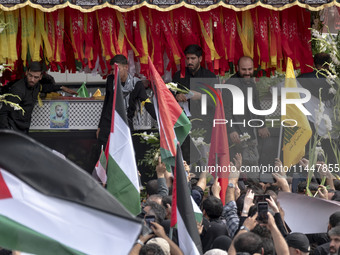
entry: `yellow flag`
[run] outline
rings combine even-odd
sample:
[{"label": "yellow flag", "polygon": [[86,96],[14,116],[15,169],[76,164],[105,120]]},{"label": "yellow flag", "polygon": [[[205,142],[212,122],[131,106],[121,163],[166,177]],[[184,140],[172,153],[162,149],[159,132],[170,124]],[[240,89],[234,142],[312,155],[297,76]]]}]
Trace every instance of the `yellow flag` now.
[{"label": "yellow flag", "polygon": [[93,95],[93,97],[97,97],[101,96],[101,92],[98,88],[97,90]]},{"label": "yellow flag", "polygon": [[[0,61],[5,64],[8,58],[8,46],[9,40],[7,34],[7,29],[6,29],[1,33],[0,34]],[[0,12],[0,18],[1,20],[5,20],[5,16],[4,12]]]},{"label": "yellow flag", "polygon": [[[312,132],[306,115],[303,114],[298,107],[294,104],[287,104],[286,109],[286,115],[282,116],[281,120],[285,122],[285,126],[292,126],[284,128],[283,146],[283,165],[289,167],[298,163],[301,158],[305,156],[305,147],[310,138],[311,138]],[[286,71],[285,88],[297,88],[297,87],[292,60],[288,58]],[[300,99],[300,94],[296,92],[294,93],[287,93],[287,99]]]},{"label": "yellow flag", "polygon": [[[209,48],[211,53],[211,60],[213,61],[215,59],[219,59],[221,58],[218,54],[215,48],[213,41],[213,34],[211,30],[210,35],[209,37],[209,35],[205,28],[204,24],[198,12],[198,17],[201,28],[201,30],[203,37]],[[210,27],[212,27],[211,25]],[[211,23],[211,20],[210,21]]]},{"label": "yellow flag", "polygon": [[18,29],[19,11],[20,10],[16,10],[12,11],[6,12],[5,11],[6,21],[8,24],[8,26],[6,30],[7,34],[8,46],[8,53],[9,63],[12,63],[18,59],[16,46]]},{"label": "yellow flag", "polygon": [[148,50],[147,33],[147,28],[146,23],[142,14],[142,13],[141,9],[138,9],[139,13],[139,22],[138,22],[140,34],[141,37],[143,50],[144,52],[140,59],[140,62],[143,64],[148,64],[148,54],[149,56]]}]

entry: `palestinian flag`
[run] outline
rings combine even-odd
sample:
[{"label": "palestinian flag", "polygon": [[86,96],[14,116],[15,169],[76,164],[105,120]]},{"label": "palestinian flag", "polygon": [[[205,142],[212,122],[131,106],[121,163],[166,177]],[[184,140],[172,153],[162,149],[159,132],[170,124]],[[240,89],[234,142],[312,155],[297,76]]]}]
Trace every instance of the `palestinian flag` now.
[{"label": "palestinian flag", "polygon": [[197,228],[195,216],[200,213],[197,209],[194,213],[194,208],[198,209],[198,206],[193,207],[193,202],[191,197],[189,191],[187,180],[184,168],[182,155],[181,151],[180,146],[177,146],[176,164],[174,172],[173,192],[172,199],[172,208],[171,223],[171,227],[173,227],[177,224],[179,246],[183,253],[187,255],[192,255],[203,254],[202,250],[202,246]]},{"label": "palestinian flag", "polygon": [[117,64],[115,66],[114,93],[112,116],[111,130],[107,144],[106,152],[108,161],[107,168],[107,190],[134,215],[140,214],[140,203],[139,182],[132,141],[130,130],[128,124],[120,81]]},{"label": "palestinian flag", "polygon": [[176,152],[177,140],[182,144],[189,132],[191,128],[191,124],[189,120],[179,105],[174,97],[166,86],[163,80],[155,68],[149,56],[149,62],[150,78],[154,94],[154,98],[153,103],[154,105],[158,123],[160,136],[160,151],[162,160],[165,164],[175,166],[175,160]]},{"label": "palestinian flag", "polygon": [[96,180],[100,182],[105,186],[107,180],[106,169],[107,163],[107,159],[103,151],[103,149],[101,149],[101,152],[100,157],[95,166],[95,168],[92,173],[92,175]]},{"label": "palestinian flag", "polygon": [[202,223],[203,215],[202,211],[200,209],[192,197],[193,196],[189,196],[191,197],[191,201],[193,206],[193,209],[195,217],[197,223]]},{"label": "palestinian flag", "polygon": [[127,254],[132,247],[141,230],[142,225],[124,207],[90,176],[86,172],[67,160],[62,159],[47,148],[27,136],[8,130],[0,130],[0,246],[10,250],[17,250],[29,253],[38,254],[112,254],[112,250],[117,254]]},{"label": "palestinian flag", "polygon": [[[217,166],[221,167],[221,169],[224,167],[228,167],[230,164],[229,147],[228,142],[227,127],[226,123],[216,124],[215,127],[212,127],[211,142],[209,154],[208,166],[212,166],[216,167],[215,172],[211,174],[219,178],[218,181],[221,187],[220,195],[223,205],[225,205],[225,196],[228,184],[228,180],[229,172],[223,171],[216,172]],[[224,120],[226,119],[224,111],[223,101],[221,92],[217,89],[216,97],[217,95],[215,112],[214,119]]]}]

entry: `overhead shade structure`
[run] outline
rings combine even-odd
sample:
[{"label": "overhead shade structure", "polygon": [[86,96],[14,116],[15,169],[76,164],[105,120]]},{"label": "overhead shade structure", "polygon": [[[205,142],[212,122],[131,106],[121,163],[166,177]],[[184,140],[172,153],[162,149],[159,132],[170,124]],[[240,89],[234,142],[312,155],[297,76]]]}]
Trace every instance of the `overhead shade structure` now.
[{"label": "overhead shade structure", "polygon": [[[256,67],[269,73],[274,70],[285,71],[287,57],[292,58],[295,69],[301,69],[302,73],[311,71],[308,67],[313,65],[310,37],[310,12],[334,5],[339,6],[339,1],[301,0],[292,1],[262,0],[187,0],[183,1],[175,0],[113,0],[109,1],[95,0],[41,0],[33,1],[15,0],[11,1],[1,0],[0,5],[0,24],[7,24],[5,30],[0,35],[0,63],[13,64],[13,70],[18,71],[17,76],[21,76],[29,61],[43,61],[51,71],[66,71],[75,72],[80,69],[106,74],[110,70],[109,61],[116,54],[133,55],[135,60],[141,64],[140,73],[147,75],[148,55],[162,76],[167,69],[173,73],[185,62],[184,50],[187,45],[195,43],[202,46],[204,53],[203,63],[216,74],[224,75],[229,69],[243,55],[252,56]],[[169,61],[163,60],[166,55]]]},{"label": "overhead shade structure", "polygon": [[128,12],[143,7],[143,6],[161,11],[168,11],[183,7],[184,7],[198,11],[208,11],[221,6],[227,8],[237,11],[243,11],[260,6],[266,8],[274,10],[281,10],[295,6],[299,6],[310,10],[315,11],[334,5],[340,6],[340,1],[333,0],[250,0],[111,0],[107,1],[103,0],[51,0],[38,0],[34,1],[15,0],[7,1],[3,0],[1,2],[3,10],[8,11],[17,9],[28,5],[34,8],[37,8],[44,11],[52,11],[63,8],[70,7],[85,12],[90,12],[108,7],[115,9],[121,12]]}]

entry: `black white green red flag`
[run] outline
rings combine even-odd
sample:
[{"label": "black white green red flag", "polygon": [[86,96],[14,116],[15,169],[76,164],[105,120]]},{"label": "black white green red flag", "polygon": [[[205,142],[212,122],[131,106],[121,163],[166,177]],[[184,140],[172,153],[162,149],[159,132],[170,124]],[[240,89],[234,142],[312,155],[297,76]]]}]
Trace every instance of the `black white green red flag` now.
[{"label": "black white green red flag", "polygon": [[174,97],[166,86],[163,80],[157,71],[149,56],[149,69],[150,73],[149,78],[151,82],[153,93],[154,91],[154,98],[153,103],[154,105],[158,123],[160,136],[160,151],[162,160],[165,164],[174,166],[176,153],[177,142],[183,143],[191,128],[191,124],[189,120],[182,109],[177,102]]},{"label": "black white green red flag", "polygon": [[132,247],[141,230],[141,223],[132,216],[123,206],[89,175],[70,161],[62,159],[47,148],[27,136],[8,130],[0,130],[0,246],[12,250],[16,250],[36,254],[110,254],[127,254]]},{"label": "black white green red flag", "polygon": [[202,250],[202,246],[200,238],[197,227],[196,218],[195,214],[199,214],[199,210],[196,211],[197,206],[194,207],[192,203],[194,202],[190,195],[187,180],[186,174],[184,168],[182,155],[181,150],[179,145],[177,149],[176,163],[174,171],[173,193],[172,198],[172,208],[171,223],[171,227],[173,227],[177,224],[179,246],[183,253],[187,255],[194,255],[203,254]]},{"label": "black white green red flag", "polygon": [[134,150],[130,131],[127,119],[119,75],[118,66],[115,65],[114,93],[111,129],[107,144],[106,153],[108,161],[107,168],[107,190],[134,215],[139,214],[141,210],[140,205],[140,195],[138,175],[135,158]]},{"label": "black white green red flag", "polygon": [[92,176],[101,183],[105,186],[107,181],[107,176],[106,172],[107,160],[106,156],[102,148],[101,151],[99,159],[96,164],[94,169],[92,173]]}]

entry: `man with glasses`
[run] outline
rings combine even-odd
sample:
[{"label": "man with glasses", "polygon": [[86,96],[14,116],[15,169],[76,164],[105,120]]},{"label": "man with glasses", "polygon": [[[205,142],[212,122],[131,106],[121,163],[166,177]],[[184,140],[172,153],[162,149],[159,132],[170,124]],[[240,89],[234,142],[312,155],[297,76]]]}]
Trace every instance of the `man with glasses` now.
[{"label": "man with glasses", "polygon": [[76,94],[78,93],[64,86],[56,85],[53,78],[49,77],[47,82],[40,82],[43,78],[42,68],[39,62],[31,62],[26,72],[25,78],[17,81],[11,86],[9,91],[10,95],[6,97],[6,100],[12,103],[19,105],[22,109],[16,109],[12,106],[8,104],[3,103],[0,109],[0,128],[11,129],[22,132],[28,133],[31,121],[31,115],[35,104],[38,98],[39,92],[45,93],[57,91],[62,90],[65,92],[72,94]]}]

